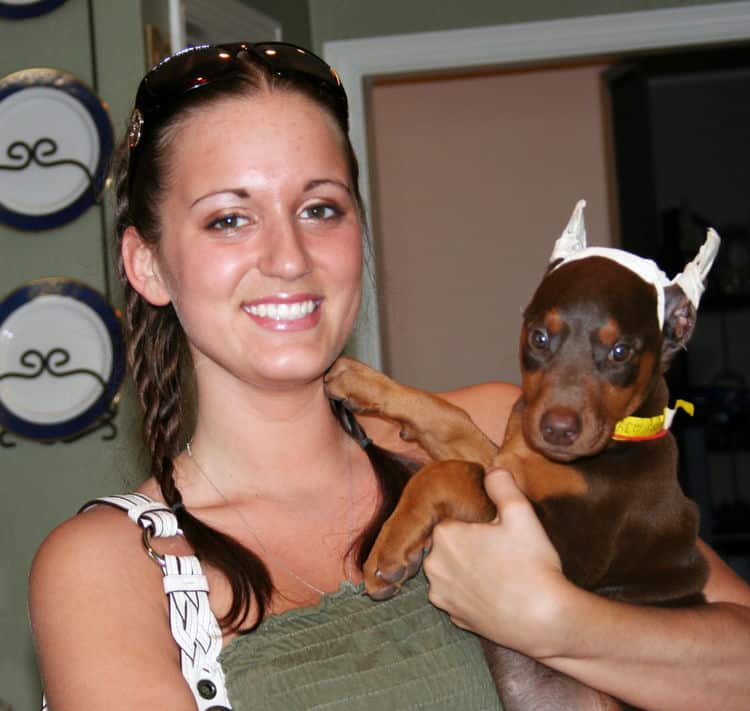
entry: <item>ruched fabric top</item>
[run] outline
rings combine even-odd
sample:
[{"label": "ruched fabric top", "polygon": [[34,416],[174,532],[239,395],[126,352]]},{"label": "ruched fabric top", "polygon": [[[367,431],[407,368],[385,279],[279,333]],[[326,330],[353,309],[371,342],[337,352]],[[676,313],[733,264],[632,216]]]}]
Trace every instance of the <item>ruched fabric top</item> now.
[{"label": "ruched fabric top", "polygon": [[293,610],[268,618],[254,632],[236,638],[224,648],[219,659],[225,673],[228,692],[234,711],[357,711],[423,709],[442,711],[498,711],[501,707],[478,638],[452,624],[449,618],[427,601],[427,580],[420,574],[406,584],[396,596],[384,602],[376,602],[361,593],[362,588],[345,582],[337,592],[326,595],[317,606]]}]

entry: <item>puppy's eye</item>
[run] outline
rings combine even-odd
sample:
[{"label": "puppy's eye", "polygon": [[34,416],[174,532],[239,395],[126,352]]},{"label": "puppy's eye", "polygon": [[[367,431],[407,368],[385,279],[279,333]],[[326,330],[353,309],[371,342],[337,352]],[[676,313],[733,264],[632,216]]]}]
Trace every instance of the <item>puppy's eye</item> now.
[{"label": "puppy's eye", "polygon": [[529,335],[529,342],[530,346],[538,350],[546,350],[549,346],[549,336],[545,329],[533,329]]},{"label": "puppy's eye", "polygon": [[630,359],[633,353],[633,348],[626,343],[618,342],[612,348],[609,352],[608,356],[611,361],[618,363],[622,363]]}]

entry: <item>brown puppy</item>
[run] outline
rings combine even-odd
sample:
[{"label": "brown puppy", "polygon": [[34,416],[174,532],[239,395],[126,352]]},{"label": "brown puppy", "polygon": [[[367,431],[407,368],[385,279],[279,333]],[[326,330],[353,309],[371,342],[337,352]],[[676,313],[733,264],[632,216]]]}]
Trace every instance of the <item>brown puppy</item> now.
[{"label": "brown puppy", "polygon": [[[671,283],[654,263],[614,249],[586,248],[581,200],[554,251],[549,268],[525,312],[520,341],[522,393],[512,411],[502,448],[487,439],[464,411],[428,393],[404,386],[354,360],[341,358],[327,375],[327,392],[357,412],[375,414],[399,422],[404,439],[417,441],[435,461],[419,470],[409,482],[394,513],[386,523],[364,567],[366,590],[377,600],[393,595],[404,580],[416,572],[433,528],[442,518],[489,522],[497,512],[481,485],[485,470],[497,467],[508,469],[531,502],[561,559],[566,576],[583,588],[627,602],[684,606],[701,600],[708,567],[696,547],[698,508],[682,494],[677,478],[677,449],[669,428],[668,394],[663,376],[674,355],[690,339],[703,284],[718,247],[718,236],[711,230],[698,257]],[[487,643],[486,650],[506,710],[621,709],[620,703],[511,650]]]}]

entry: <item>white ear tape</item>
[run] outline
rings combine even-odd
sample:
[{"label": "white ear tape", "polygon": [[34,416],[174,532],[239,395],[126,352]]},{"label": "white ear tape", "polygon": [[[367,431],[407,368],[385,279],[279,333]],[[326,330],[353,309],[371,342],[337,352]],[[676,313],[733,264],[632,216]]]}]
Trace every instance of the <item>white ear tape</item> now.
[{"label": "white ear tape", "polygon": [[694,259],[671,281],[653,260],[643,258],[619,249],[604,247],[587,247],[583,210],[586,205],[585,200],[579,200],[567,225],[561,236],[556,242],[550,259],[550,263],[562,260],[554,269],[572,261],[594,256],[606,258],[616,262],[633,272],[655,288],[657,301],[657,316],[660,330],[663,328],[665,313],[665,288],[673,284],[678,285],[684,292],[694,307],[698,307],[708,274],[714,261],[720,245],[720,239],[714,228],[708,230],[705,242]]},{"label": "white ear tape", "polygon": [[706,239],[695,258],[687,265],[681,273],[675,276],[671,283],[676,284],[681,288],[695,308],[698,308],[702,294],[705,289],[707,276],[717,255],[721,240],[714,228],[708,228]]},{"label": "white ear tape", "polygon": [[551,263],[559,259],[566,259],[582,249],[586,248],[586,234],[583,210],[586,205],[586,201],[581,198],[577,203],[566,228],[556,242],[550,260]]}]

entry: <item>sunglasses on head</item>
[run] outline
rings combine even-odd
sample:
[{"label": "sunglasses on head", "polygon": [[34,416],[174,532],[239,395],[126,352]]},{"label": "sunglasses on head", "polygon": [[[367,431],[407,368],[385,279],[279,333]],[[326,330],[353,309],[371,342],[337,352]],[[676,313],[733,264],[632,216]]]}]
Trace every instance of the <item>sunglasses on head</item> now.
[{"label": "sunglasses on head", "polygon": [[139,143],[144,129],[160,114],[166,113],[183,97],[190,92],[224,79],[243,74],[242,62],[248,60],[257,62],[273,74],[308,86],[327,99],[345,130],[348,128],[348,108],[346,95],[338,74],[322,58],[307,50],[285,42],[264,42],[260,43],[237,43],[189,47],[163,60],[148,72],[139,86],[128,132],[128,141],[131,153]]}]

